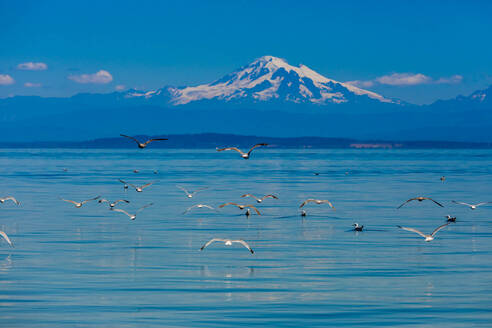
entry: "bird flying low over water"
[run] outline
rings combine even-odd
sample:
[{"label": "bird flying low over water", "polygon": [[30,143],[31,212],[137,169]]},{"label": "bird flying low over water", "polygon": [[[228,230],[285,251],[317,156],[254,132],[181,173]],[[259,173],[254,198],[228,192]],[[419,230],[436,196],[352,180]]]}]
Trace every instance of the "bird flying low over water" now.
[{"label": "bird flying low over water", "polygon": [[20,202],[16,200],[13,196],[8,196],[0,198],[0,203],[5,203],[5,201],[10,200],[16,204],[16,205],[20,205]]},{"label": "bird flying low over water", "polygon": [[486,204],[492,203],[492,202],[483,202],[476,204],[470,204],[462,202],[458,202],[453,200],[452,202],[456,204],[464,205],[469,207],[470,209],[474,210],[478,207]]},{"label": "bird flying low over water", "polygon": [[238,152],[241,156],[243,159],[249,159],[251,152],[256,148],[262,146],[268,146],[268,144],[264,143],[260,143],[255,145],[246,153],[242,152],[241,150],[235,147],[220,148],[222,149],[217,148],[216,150],[220,152],[221,151],[234,150]]},{"label": "bird flying low over water", "polygon": [[[250,208],[254,210],[258,215],[262,215],[261,214],[257,208],[255,206],[251,205],[242,205],[232,202],[228,202],[230,203],[227,203],[219,205],[219,208],[222,208],[226,206],[231,205],[235,206],[242,210],[246,208]],[[251,213],[248,211],[245,213],[249,213],[249,214],[246,214],[248,217],[249,215]]]},{"label": "bird flying low over water", "polygon": [[120,179],[118,180],[126,186],[132,186],[138,192],[142,192],[144,188],[148,187],[156,182],[151,182],[141,186],[137,186],[130,183],[128,183]]},{"label": "bird flying low over water", "polygon": [[200,188],[192,192],[188,192],[184,187],[177,185],[176,187],[180,189],[185,192],[185,193],[188,198],[192,198],[195,194],[201,191],[208,189],[208,187]]},{"label": "bird flying low over water", "polygon": [[206,208],[216,211],[214,210],[216,209],[211,206],[203,204],[198,204],[194,205],[185,210],[183,213],[184,214],[188,213],[188,212],[194,208]]},{"label": "bird flying low over water", "polygon": [[257,197],[251,194],[245,194],[240,197],[249,197],[254,198],[257,202],[258,203],[263,203],[261,202],[267,198],[279,199],[278,198],[278,197],[272,194],[266,195],[260,198]]},{"label": "bird flying low over water", "polygon": [[417,229],[399,226],[397,226],[397,227],[407,231],[414,232],[425,238],[425,242],[429,242],[433,240],[436,233],[442,229],[450,224],[450,222],[447,223],[442,225],[438,227],[430,234],[425,234],[418,230]]},{"label": "bird flying low over water", "polygon": [[110,208],[112,208],[117,204],[120,202],[130,203],[129,202],[129,201],[124,199],[120,199],[113,202],[110,201],[106,199],[103,198],[98,200],[98,203],[102,203],[106,202],[109,203]]},{"label": "bird flying low over water", "polygon": [[398,209],[405,205],[406,204],[414,200],[416,200],[420,202],[424,200],[430,200],[440,207],[445,207],[436,201],[428,197],[424,197],[418,196],[420,197],[416,197],[409,199],[403,203],[399,206],[396,208]]},{"label": "bird flying low over water", "polygon": [[307,204],[313,202],[317,204],[325,204],[325,203],[329,205],[334,211],[335,209],[331,202],[327,200],[309,199],[305,200],[299,207],[300,208],[304,207]]},{"label": "bird flying low over water", "polygon": [[2,239],[6,239],[4,240],[12,247],[14,247],[13,243],[11,241],[8,236],[4,231],[0,231],[0,236],[4,238]]},{"label": "bird flying low over water", "polygon": [[254,254],[254,252],[252,248],[250,247],[248,243],[247,243],[243,240],[233,240],[229,239],[213,238],[202,246],[200,249],[201,250],[205,249],[206,247],[215,242],[225,242],[223,243],[227,246],[231,246],[234,243],[238,243],[242,245],[246,248],[253,254]]},{"label": "bird flying low over water", "polygon": [[122,134],[120,134],[120,136],[131,139],[131,140],[135,141],[140,149],[141,149],[145,148],[148,144],[154,141],[156,141],[169,140],[166,138],[156,138],[150,139],[143,143],[142,143],[135,138],[133,137]]},{"label": "bird flying low over water", "polygon": [[138,213],[144,209],[148,207],[153,205],[153,203],[149,203],[149,204],[143,206],[138,209],[135,213],[136,214],[131,214],[122,209],[116,208],[110,208],[112,211],[119,212],[126,214],[131,220],[135,220]]},{"label": "bird flying low over water", "polygon": [[96,200],[100,198],[100,196],[98,196],[96,197],[79,202],[78,202],[71,200],[64,199],[60,197],[60,199],[66,202],[68,202],[74,204],[76,208],[80,208],[81,207],[86,203],[90,201]]}]

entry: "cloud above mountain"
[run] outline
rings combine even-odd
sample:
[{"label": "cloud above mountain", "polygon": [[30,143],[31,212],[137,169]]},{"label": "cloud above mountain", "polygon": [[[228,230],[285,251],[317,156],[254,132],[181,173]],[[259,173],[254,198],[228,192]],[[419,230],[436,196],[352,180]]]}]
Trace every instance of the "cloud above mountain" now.
[{"label": "cloud above mountain", "polygon": [[454,84],[462,82],[463,77],[460,75],[454,75],[450,77],[443,77],[436,79],[430,77],[421,73],[392,73],[394,74],[384,75],[371,80],[358,80],[346,82],[348,84],[361,87],[371,87],[378,84],[380,85],[401,86],[411,86],[423,84]]},{"label": "cloud above mountain", "polygon": [[40,62],[24,62],[26,63],[21,63],[17,65],[17,69],[22,70],[28,70],[35,71],[46,70],[48,67],[46,63]]},{"label": "cloud above mountain", "polygon": [[112,76],[109,72],[105,70],[100,70],[97,72],[92,74],[70,75],[69,74],[68,79],[72,80],[72,81],[83,84],[104,84],[109,83],[114,80]]},{"label": "cloud above mountain", "polygon": [[14,83],[15,82],[13,78],[9,75],[5,74],[0,74],[0,85],[10,85]]}]

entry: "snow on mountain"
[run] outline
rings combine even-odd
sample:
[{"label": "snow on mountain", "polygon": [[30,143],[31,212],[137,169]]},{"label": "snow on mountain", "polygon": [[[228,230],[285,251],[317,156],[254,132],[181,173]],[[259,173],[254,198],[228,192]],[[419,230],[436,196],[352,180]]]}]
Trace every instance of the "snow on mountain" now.
[{"label": "snow on mountain", "polygon": [[139,97],[147,99],[158,95],[162,92],[168,93],[171,105],[182,105],[202,100],[232,101],[250,100],[254,102],[273,101],[284,101],[296,103],[326,104],[331,103],[345,103],[362,96],[366,96],[375,101],[387,103],[393,103],[393,101],[376,93],[361,89],[346,83],[342,83],[325,77],[304,65],[298,67],[290,65],[283,59],[271,56],[262,56],[250,64],[231,73],[212,83],[189,87],[162,89],[144,92],[129,92],[126,97]]}]

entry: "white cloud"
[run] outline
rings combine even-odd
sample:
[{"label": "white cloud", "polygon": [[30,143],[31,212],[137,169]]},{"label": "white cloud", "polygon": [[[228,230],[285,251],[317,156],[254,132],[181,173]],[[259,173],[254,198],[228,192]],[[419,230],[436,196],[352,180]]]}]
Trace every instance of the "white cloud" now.
[{"label": "white cloud", "polygon": [[358,87],[365,88],[372,87],[374,84],[375,83],[371,80],[365,81],[357,80],[353,80],[355,81],[350,81],[346,82],[347,84],[352,85]]},{"label": "white cloud", "polygon": [[24,83],[24,86],[27,87],[41,87],[42,85],[41,83],[37,83],[28,82]]},{"label": "white cloud", "polygon": [[402,86],[411,86],[423,84],[453,84],[460,83],[463,78],[461,75],[454,75],[448,78],[442,77],[436,80],[432,78],[421,73],[393,73],[393,74],[381,76],[376,78],[372,80],[358,80],[346,82],[348,84],[363,88],[371,87],[377,84],[381,85]]},{"label": "white cloud", "polygon": [[15,82],[13,78],[9,75],[4,75],[0,74],[0,85],[10,85],[14,83]]},{"label": "white cloud", "polygon": [[462,82],[463,78],[461,75],[454,75],[448,78],[444,78],[442,77],[435,81],[436,84],[456,84]]},{"label": "white cloud", "polygon": [[31,70],[35,71],[40,70],[45,70],[48,68],[47,64],[46,64],[42,62],[27,62],[25,63],[21,63],[17,65],[17,69],[24,70]]},{"label": "white cloud", "polygon": [[112,75],[107,71],[105,70],[100,70],[96,73],[90,74],[72,75],[68,76],[68,79],[72,80],[78,83],[86,84],[88,83],[101,84],[105,84],[111,82],[113,79]]},{"label": "white cloud", "polygon": [[116,85],[115,88],[115,90],[120,91],[124,90],[126,88],[125,85]]}]

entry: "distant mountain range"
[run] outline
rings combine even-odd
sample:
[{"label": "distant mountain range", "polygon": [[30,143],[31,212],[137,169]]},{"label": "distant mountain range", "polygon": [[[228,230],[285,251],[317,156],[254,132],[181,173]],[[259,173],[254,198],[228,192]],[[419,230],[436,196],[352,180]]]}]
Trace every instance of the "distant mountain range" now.
[{"label": "distant mountain range", "polygon": [[492,87],[450,100],[440,100],[430,105],[420,106],[410,104],[324,77],[304,65],[296,67],[277,57],[264,56],[212,83],[189,87],[175,87],[169,86],[155,90],[130,90],[105,94],[80,94],[67,98],[50,98],[19,96],[0,100],[0,137],[6,141],[38,141],[61,140],[72,141],[114,136],[120,133],[135,134],[159,134],[165,131],[171,134],[181,134],[210,132],[277,137],[290,137],[309,136],[397,140],[435,140],[492,142]]}]

